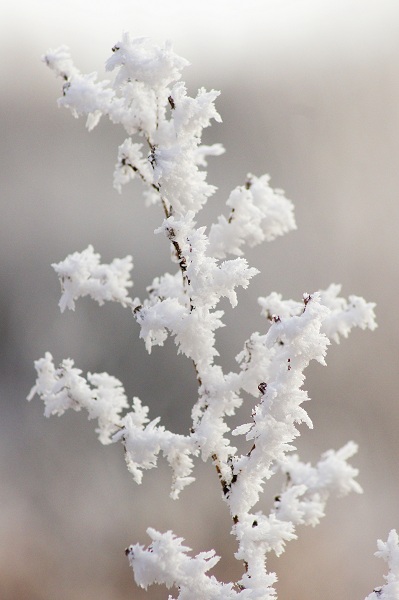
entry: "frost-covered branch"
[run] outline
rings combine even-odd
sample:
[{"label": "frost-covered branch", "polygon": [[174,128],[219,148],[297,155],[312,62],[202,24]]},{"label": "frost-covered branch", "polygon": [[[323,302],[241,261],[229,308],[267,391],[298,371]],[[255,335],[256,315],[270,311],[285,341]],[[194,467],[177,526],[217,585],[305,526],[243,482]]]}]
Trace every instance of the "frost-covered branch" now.
[{"label": "frost-covered branch", "polygon": [[[374,311],[375,303],[371,302],[366,302],[363,298],[353,295],[349,296],[348,300],[337,295],[341,292],[341,285],[332,284],[325,290],[319,290],[320,300],[323,305],[330,309],[328,316],[324,320],[322,330],[328,338],[338,343],[340,342],[340,336],[346,338],[354,327],[373,330],[377,327]],[[270,320],[276,315],[283,317],[299,314],[302,309],[301,303],[291,300],[283,300],[280,294],[274,292],[267,297],[261,297],[257,300],[262,308],[262,314]]]},{"label": "frost-covered branch", "polygon": [[388,575],[384,576],[386,583],[382,586],[375,588],[373,591],[365,600],[397,600],[399,597],[399,538],[396,530],[391,530],[389,534],[387,542],[380,540],[377,541],[378,550],[375,554],[376,557],[381,558],[388,564],[389,571]]},{"label": "frost-covered branch", "polygon": [[128,295],[128,288],[132,287],[133,283],[130,278],[130,272],[133,267],[132,257],[128,256],[123,259],[114,259],[110,265],[100,264],[100,255],[95,253],[91,245],[82,252],[75,252],[60,263],[52,265],[60,280],[62,290],[62,294],[59,304],[62,313],[67,308],[75,310],[75,301],[80,297],[89,296],[101,306],[106,301],[113,301],[118,302],[124,306],[132,306],[132,302]]},{"label": "frost-covered branch", "polygon": [[252,247],[266,241],[272,241],[277,237],[296,229],[292,202],[284,197],[284,192],[278,189],[274,190],[269,185],[270,178],[267,174],[259,178],[248,173],[245,185],[238,187],[232,191],[226,204],[231,209],[229,217],[220,216],[217,223],[211,226],[209,237],[209,255],[223,258],[228,254],[234,254],[240,256],[244,253],[240,247],[245,243]]},{"label": "frost-covered branch", "polygon": [[[216,556],[214,551],[203,552],[192,558],[187,554],[191,549],[183,544],[184,539],[176,537],[171,531],[162,534],[149,527],[146,531],[152,540],[151,544],[146,548],[139,544],[133,545],[126,549],[126,554],[133,569],[137,584],[146,589],[154,583],[163,584],[168,588],[176,586],[180,592],[176,600],[217,600],[237,598],[249,598],[248,594],[238,593],[233,589],[233,583],[226,584],[218,582],[215,577],[205,574],[216,565],[220,558]],[[170,595],[168,600],[173,600]]]},{"label": "frost-covered branch", "polygon": [[[272,189],[269,176],[248,175],[243,185],[234,189],[227,199],[228,216],[221,215],[208,229],[197,226],[196,216],[217,188],[207,182],[207,157],[223,154],[222,144],[201,145],[202,130],[221,119],[214,105],[220,92],[201,89],[190,98],[180,75],[189,62],[175,54],[170,44],[160,48],[144,38],[133,40],[126,34],[114,47],[105,68],[115,74],[113,81],[98,81],[95,73],[84,75],[75,67],[66,46],[48,52],[43,61],[64,81],[59,105],[70,109],[74,117],[85,116],[89,131],[105,116],[125,129],[128,136],[118,148],[113,184],[118,192],[135,177],[142,181],[146,204],[161,207],[160,224],[154,233],[164,235],[176,271],[156,277],[147,289],[148,296],[142,300],[128,296],[133,259],[129,256],[103,265],[91,246],[53,266],[61,282],[60,310],[73,309],[78,298],[89,295],[100,304],[112,300],[131,310],[148,352],[172,335],[178,350],[193,362],[198,383],[198,398],[192,398],[192,423],[187,435],[175,434],[148,417],[149,409],[136,397],[130,407],[121,383],[109,374],[88,374],[86,380],[70,359],[63,361],[57,369],[50,354],[36,362],[37,380],[28,397],[41,396],[46,416],[63,414],[67,409],[86,410],[90,419],[97,419],[100,442],[123,442],[127,466],[137,484],[142,482],[143,471],[157,466],[158,455],[163,454],[173,471],[171,496],[176,499],[183,488],[193,482],[194,456],[213,463],[232,521],[232,533],[239,545],[235,557],[244,563],[240,581],[225,584],[206,574],[219,560],[213,550],[189,557],[190,550],[171,532],[147,531],[152,540],[148,549],[136,543],[126,550],[137,584],[145,588],[154,583],[177,587],[179,600],[221,600],[225,599],[270,600],[276,598],[276,574],[267,570],[267,553],[282,554],[287,542],[296,538],[298,525],[316,525],[324,515],[327,498],[362,491],[356,480],[357,470],[348,462],[358,449],[353,441],[337,451],[326,451],[314,468],[293,454],[300,424],[313,425],[302,404],[310,399],[303,388],[307,366],[313,359],[323,365],[330,341],[346,337],[353,327],[375,329],[374,305],[357,296],[339,297],[341,286],[331,285],[327,290],[304,295],[300,301],[286,300],[274,292],[258,300],[266,319],[264,331],[251,334],[237,358],[238,369],[226,374],[218,363],[216,331],[224,325],[220,301],[227,297],[233,309],[238,303],[237,288],[246,289],[258,270],[248,265],[243,250],[295,230],[294,207],[281,190]],[[384,587],[369,596],[393,599],[397,589],[397,541],[392,532],[386,546],[379,542],[381,556],[387,557],[391,572]],[[268,513],[256,509],[267,480],[280,471],[286,480]],[[244,402],[244,391],[258,399],[243,423],[231,431],[229,419]],[[244,435],[248,450],[240,455],[232,440]]]},{"label": "frost-covered branch", "polygon": [[45,416],[62,415],[66,410],[71,409],[78,411],[85,409],[88,413],[89,419],[97,419],[99,439],[104,444],[110,443],[112,436],[122,425],[121,413],[128,405],[126,394],[120,381],[106,373],[89,373],[86,379],[81,375],[82,371],[74,366],[73,360],[69,359],[63,360],[59,367],[55,368],[52,355],[48,351],[43,358],[34,362],[37,373],[37,378],[35,386],[31,390],[27,400],[32,400],[36,393],[43,401],[45,406]]}]

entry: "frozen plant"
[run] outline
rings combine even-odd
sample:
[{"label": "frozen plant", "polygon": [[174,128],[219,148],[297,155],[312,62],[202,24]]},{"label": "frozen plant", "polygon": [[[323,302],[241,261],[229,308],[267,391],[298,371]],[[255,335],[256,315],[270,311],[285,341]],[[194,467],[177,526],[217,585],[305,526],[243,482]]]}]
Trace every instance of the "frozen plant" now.
[{"label": "frozen plant", "polygon": [[[195,98],[188,95],[180,74],[188,62],[174,53],[169,43],[160,48],[141,38],[132,40],[126,34],[113,48],[105,68],[116,73],[113,82],[97,80],[97,74],[83,75],[74,65],[66,47],[48,51],[43,60],[64,82],[59,105],[69,108],[75,117],[86,116],[89,131],[97,125],[103,115],[124,127],[128,136],[119,148],[113,183],[118,191],[134,177],[143,180],[147,205],[158,204],[164,217],[155,233],[166,237],[176,269],[155,279],[149,286],[147,299],[130,298],[132,258],[128,256],[105,265],[91,246],[53,266],[61,282],[60,310],[73,309],[78,297],[89,295],[100,304],[112,300],[129,309],[139,325],[148,352],[172,335],[178,350],[193,361],[198,382],[198,399],[193,403],[191,428],[185,436],[166,430],[136,396],[130,406],[121,382],[106,373],[83,375],[70,358],[55,366],[50,352],[35,363],[38,378],[27,399],[37,394],[44,402],[46,416],[63,414],[67,409],[86,410],[90,419],[96,419],[99,439],[104,444],[122,442],[128,469],[137,483],[141,483],[144,470],[156,467],[160,452],[173,470],[172,499],[193,481],[193,456],[212,463],[233,522],[231,532],[238,544],[235,558],[243,563],[241,580],[225,584],[208,573],[219,559],[212,550],[194,555],[172,531],[161,533],[149,527],[150,546],[131,545],[126,551],[137,584],[145,588],[155,583],[177,588],[180,600],[275,599],[276,574],[267,570],[266,557],[271,551],[280,556],[287,542],[296,538],[298,525],[316,525],[324,515],[327,498],[362,491],[356,480],[357,471],[348,461],[358,450],[353,441],[338,450],[327,450],[315,466],[303,462],[293,451],[299,423],[313,424],[302,404],[309,399],[303,387],[305,369],[312,359],[324,365],[330,339],[337,342],[355,327],[375,329],[374,305],[357,296],[341,297],[338,284],[314,293],[305,293],[300,301],[284,300],[276,292],[258,300],[265,319],[265,332],[252,334],[237,357],[238,370],[226,374],[216,362],[215,331],[223,325],[223,311],[217,308],[221,298],[227,297],[233,308],[237,303],[236,288],[246,288],[258,271],[243,258],[245,246],[252,247],[296,229],[292,204],[280,190],[271,189],[269,176],[249,175],[243,185],[233,190],[227,200],[228,212],[207,228],[196,226],[196,215],[216,189],[206,181],[207,158],[225,152],[221,144],[201,145],[201,134],[212,120],[221,121],[214,104],[219,92],[200,89]],[[379,543],[380,553],[391,566],[386,585],[375,590],[369,598],[398,600],[398,536],[392,531],[387,544]],[[267,480],[280,471],[286,481],[268,515],[255,508]],[[254,396],[257,403],[244,424],[231,431],[229,419],[243,403],[242,391]],[[247,451],[241,455],[233,444],[234,436],[245,436]]]}]

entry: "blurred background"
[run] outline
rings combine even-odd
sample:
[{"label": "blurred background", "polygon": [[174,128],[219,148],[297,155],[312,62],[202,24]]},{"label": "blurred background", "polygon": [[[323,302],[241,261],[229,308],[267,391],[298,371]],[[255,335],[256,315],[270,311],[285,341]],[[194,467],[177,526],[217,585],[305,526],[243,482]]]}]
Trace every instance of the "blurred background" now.
[{"label": "blurred background", "polygon": [[[221,365],[234,369],[234,358],[251,332],[266,330],[255,299],[274,290],[294,299],[333,283],[343,283],[342,295],[357,294],[377,303],[378,328],[374,333],[358,331],[328,351],[327,365],[308,368],[306,386],[313,401],[306,407],[314,423],[314,431],[303,429],[297,446],[304,459],[316,462],[321,452],[355,439],[361,448],[354,460],[365,494],[330,501],[326,517],[316,529],[302,528],[281,559],[270,559],[269,568],[277,571],[279,598],[311,599],[363,598],[384,581],[385,564],[373,557],[378,537],[385,540],[390,529],[399,527],[398,362],[399,338],[398,300],[399,144],[399,6],[396,0],[345,0],[179,1],[47,1],[6,3],[0,10],[2,91],[1,95],[0,378],[0,599],[5,600],[160,600],[168,597],[166,588],[155,586],[146,593],[136,587],[123,550],[129,543],[148,543],[145,528],[173,529],[196,553],[213,548],[224,557],[213,572],[226,581],[240,577],[241,565],[234,560],[235,542],[229,534],[231,525],[212,466],[198,463],[197,480],[176,503],[169,499],[170,473],[161,460],[159,469],[145,473],[143,485],[137,487],[125,467],[121,445],[102,447],[85,415],[74,413],[46,420],[37,397],[29,405],[25,399],[36,378],[32,362],[50,351],[57,363],[70,356],[85,373],[106,371],[121,379],[130,398],[136,394],[169,429],[186,433],[196,392],[195,377],[190,361],[176,355],[172,341],[148,356],[129,312],[116,305],[100,307],[85,299],[78,302],[76,311],[59,314],[59,283],[50,265],[92,243],[105,262],[132,253],[135,262],[133,295],[143,296],[153,277],[170,269],[166,241],[152,234],[163,218],[157,208],[144,209],[140,185],[130,184],[120,197],[112,188],[112,173],[123,131],[104,121],[89,135],[81,121],[56,107],[61,85],[39,59],[48,48],[67,43],[81,71],[104,73],[102,66],[124,30],[162,42],[171,38],[177,53],[191,60],[184,76],[191,94],[202,86],[223,91],[216,104],[224,122],[206,131],[205,143],[223,142],[227,154],[209,161],[209,180],[220,188],[198,220],[205,225],[222,212],[230,190],[244,182],[247,172],[272,174],[272,186],[283,188],[295,204],[298,231],[248,252],[249,263],[261,271],[233,311],[225,304],[227,326],[218,336]],[[274,490],[268,490],[258,508],[267,510]],[[247,400],[239,417],[246,422],[251,407]]]}]

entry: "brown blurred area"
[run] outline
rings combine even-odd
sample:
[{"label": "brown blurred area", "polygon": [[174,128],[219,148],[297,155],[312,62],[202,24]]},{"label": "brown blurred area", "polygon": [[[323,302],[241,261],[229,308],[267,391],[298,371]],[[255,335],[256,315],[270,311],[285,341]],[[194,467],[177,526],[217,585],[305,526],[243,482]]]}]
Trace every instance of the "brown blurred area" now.
[{"label": "brown blurred area", "polygon": [[[137,542],[147,544],[146,528],[173,529],[196,553],[213,548],[223,556],[214,574],[227,581],[240,577],[241,567],[234,559],[235,543],[229,532],[231,524],[211,465],[198,463],[197,480],[176,503],[168,498],[171,473],[161,460],[159,469],[144,474],[143,484],[137,487],[126,470],[121,446],[102,447],[85,415],[74,413],[46,420],[37,397],[29,404],[24,400],[35,380],[33,361],[50,351],[56,362],[70,356],[84,373],[106,371],[121,379],[129,396],[138,395],[167,428],[186,433],[196,392],[194,369],[171,342],[147,355],[132,317],[119,306],[98,307],[87,298],[78,302],[74,313],[59,314],[59,284],[50,264],[91,243],[107,262],[116,256],[134,255],[133,295],[143,296],[153,277],[170,269],[166,240],[152,234],[163,217],[157,208],[144,209],[140,184],[127,186],[120,197],[112,188],[112,170],[124,132],[104,121],[89,135],[83,122],[56,108],[60,85],[38,60],[42,48],[38,34],[20,44],[10,63],[3,65],[3,93],[0,99],[1,122],[0,385],[1,402],[0,439],[0,600],[156,600],[169,597],[166,588],[155,586],[146,592],[137,588],[123,552],[127,545]],[[317,22],[289,45],[245,32],[245,40],[224,38],[219,47],[213,37],[205,54],[198,33],[175,40],[175,50],[193,62],[185,77],[191,94],[201,85],[223,91],[217,103],[224,122],[206,131],[206,143],[222,142],[228,152],[209,161],[209,180],[220,188],[198,220],[203,225],[221,213],[230,190],[244,181],[247,173],[271,173],[273,186],[283,188],[295,204],[298,231],[247,253],[248,261],[261,271],[233,311],[225,303],[227,327],[218,336],[220,363],[234,369],[234,358],[251,332],[266,328],[255,299],[275,289],[289,299],[341,282],[343,295],[357,294],[377,303],[378,328],[374,333],[358,331],[328,351],[327,367],[311,366],[305,386],[313,400],[306,407],[315,425],[312,431],[305,430],[297,445],[302,457],[313,462],[328,448],[339,448],[352,438],[360,447],[354,462],[365,494],[330,501],[325,519],[316,529],[302,528],[283,556],[269,561],[269,568],[277,571],[279,597],[300,600],[363,598],[384,581],[385,565],[373,557],[377,538],[386,539],[390,528],[399,528],[398,362],[399,340],[398,298],[399,150],[399,11],[386,10],[393,3],[381,2],[382,18],[362,36],[356,31],[362,15],[352,14],[343,31],[339,27],[325,36],[314,31],[327,25]],[[275,492],[273,481],[258,508],[266,511]],[[247,398],[239,417],[246,422],[251,406]],[[116,40],[104,40],[105,51]],[[76,65],[85,64],[74,51]]]}]

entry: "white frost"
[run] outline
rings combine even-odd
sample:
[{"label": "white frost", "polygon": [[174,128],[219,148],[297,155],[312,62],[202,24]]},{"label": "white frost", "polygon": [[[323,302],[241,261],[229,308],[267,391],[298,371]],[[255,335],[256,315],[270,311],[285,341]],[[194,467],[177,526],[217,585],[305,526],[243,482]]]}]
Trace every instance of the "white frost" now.
[{"label": "white frost", "polygon": [[[121,382],[106,373],[83,375],[68,358],[56,368],[50,353],[35,363],[38,378],[28,398],[38,394],[44,402],[46,416],[63,414],[67,409],[86,410],[90,419],[96,419],[101,443],[122,441],[127,465],[137,483],[141,483],[144,470],[155,468],[161,454],[173,470],[171,497],[175,498],[193,480],[194,456],[212,462],[233,520],[232,533],[239,544],[235,557],[246,565],[238,582],[223,584],[207,573],[220,560],[213,550],[191,557],[181,537],[148,529],[151,546],[133,545],[126,550],[137,584],[145,588],[155,583],[178,588],[178,600],[276,600],[276,574],[267,570],[266,559],[269,552],[280,555],[289,541],[296,538],[298,525],[316,525],[324,515],[328,498],[362,490],[356,480],[358,472],[348,461],[358,449],[352,441],[337,451],[327,450],[315,466],[303,462],[293,452],[301,423],[313,425],[302,404],[310,399],[303,388],[306,368],[313,359],[324,365],[328,344],[348,335],[353,327],[375,329],[374,304],[352,295],[347,300],[339,296],[341,287],[334,284],[322,291],[305,295],[299,300],[284,300],[276,291],[258,300],[267,322],[263,331],[252,333],[237,356],[238,370],[226,374],[217,362],[216,331],[224,325],[220,301],[226,297],[234,308],[238,303],[237,289],[247,287],[258,271],[243,258],[244,249],[274,239],[296,228],[293,205],[281,190],[271,188],[269,175],[248,175],[245,184],[232,190],[227,201],[229,215],[221,215],[209,228],[196,226],[196,215],[217,189],[207,181],[207,158],[224,153],[222,144],[201,144],[203,130],[221,119],[215,105],[220,92],[202,88],[191,98],[180,76],[189,62],[175,53],[169,42],[160,48],[145,38],[132,39],[125,33],[105,65],[114,75],[113,81],[99,81],[95,72],[84,76],[74,65],[67,47],[49,50],[43,60],[64,81],[59,105],[70,109],[74,117],[85,116],[89,131],[105,116],[125,129],[127,136],[118,149],[113,185],[118,192],[135,177],[142,181],[146,205],[156,205],[163,211],[162,222],[155,232],[163,234],[176,270],[154,279],[143,301],[129,298],[133,262],[130,256],[103,265],[91,245],[53,266],[62,284],[61,310],[74,309],[77,298],[89,296],[97,302],[114,301],[132,310],[148,352],[172,335],[178,350],[193,362],[198,385],[198,397],[192,409],[192,425],[187,435],[174,434],[160,424],[159,418],[149,419],[149,410],[136,396],[130,408]],[[397,600],[399,596],[399,562],[398,535],[392,530],[386,543],[378,541],[378,553],[390,566],[385,585],[375,590],[366,600]],[[279,471],[287,478],[268,515],[253,511],[268,480]],[[244,391],[257,398],[253,413],[231,431],[228,420],[244,402]],[[245,436],[248,447],[241,456],[232,444],[231,436]]]},{"label": "white frost", "polygon": [[399,538],[396,530],[391,530],[389,534],[387,542],[380,540],[377,541],[378,550],[375,554],[376,557],[381,558],[388,564],[389,570],[388,575],[384,576],[386,583],[382,586],[375,588],[374,591],[364,600],[397,600],[399,597]]},{"label": "white frost", "polygon": [[76,301],[79,297],[90,296],[101,305],[106,301],[114,301],[126,306],[133,305],[128,295],[128,288],[132,287],[133,283],[130,278],[130,272],[133,267],[132,257],[128,256],[123,259],[114,259],[111,264],[100,264],[100,255],[95,253],[91,244],[86,250],[69,255],[64,261],[52,265],[60,280],[62,290],[62,294],[59,304],[62,313],[67,308],[74,310]]}]

